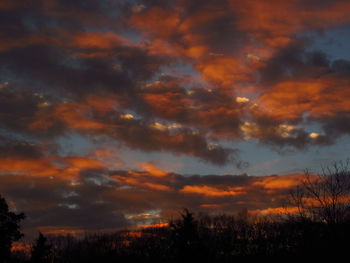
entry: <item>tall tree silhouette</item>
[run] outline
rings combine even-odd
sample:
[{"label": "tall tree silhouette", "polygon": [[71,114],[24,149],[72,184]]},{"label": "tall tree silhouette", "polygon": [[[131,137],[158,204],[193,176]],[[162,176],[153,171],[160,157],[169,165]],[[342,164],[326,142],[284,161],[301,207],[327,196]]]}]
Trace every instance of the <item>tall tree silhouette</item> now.
[{"label": "tall tree silhouette", "polygon": [[51,251],[52,246],[49,244],[48,243],[47,238],[41,233],[39,233],[39,235],[32,249],[32,251],[31,262],[36,263],[42,263],[49,262]]},{"label": "tall tree silhouette", "polygon": [[170,227],[172,231],[173,235],[174,248],[180,258],[186,260],[192,259],[197,257],[198,255],[199,242],[198,223],[193,214],[188,209],[184,209],[184,210],[181,214],[181,219],[170,223]]},{"label": "tall tree silhouette", "polygon": [[0,262],[8,262],[11,255],[11,247],[13,242],[19,240],[23,235],[20,230],[20,221],[24,219],[25,215],[22,213],[17,214],[13,212],[9,211],[8,205],[5,199],[0,195]]}]

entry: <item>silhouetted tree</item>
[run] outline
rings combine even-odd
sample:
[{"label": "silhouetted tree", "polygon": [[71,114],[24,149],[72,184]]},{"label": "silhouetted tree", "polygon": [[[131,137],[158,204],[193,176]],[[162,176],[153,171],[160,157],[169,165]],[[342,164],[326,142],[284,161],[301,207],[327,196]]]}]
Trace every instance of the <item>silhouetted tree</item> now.
[{"label": "silhouetted tree", "polygon": [[291,198],[292,204],[298,207],[300,218],[323,222],[332,225],[340,223],[350,218],[350,181],[349,160],[345,163],[341,162],[336,162],[330,166],[322,167],[322,172],[317,174],[313,174],[306,170],[301,183],[291,194]]},{"label": "silhouetted tree", "polygon": [[0,195],[0,262],[8,262],[11,255],[11,247],[13,242],[19,240],[23,235],[20,230],[20,221],[24,219],[25,215],[22,213],[17,214],[13,212],[9,211],[8,205],[5,199]]},{"label": "silhouetted tree", "polygon": [[50,262],[51,250],[52,246],[49,244],[48,243],[47,238],[41,233],[39,233],[39,235],[32,249],[31,262],[36,263],[43,263]]},{"label": "silhouetted tree", "polygon": [[198,257],[199,242],[198,227],[198,223],[193,214],[188,209],[184,209],[184,210],[181,214],[181,219],[170,223],[170,227],[172,231],[173,235],[174,248],[176,252],[181,258],[186,260]]}]

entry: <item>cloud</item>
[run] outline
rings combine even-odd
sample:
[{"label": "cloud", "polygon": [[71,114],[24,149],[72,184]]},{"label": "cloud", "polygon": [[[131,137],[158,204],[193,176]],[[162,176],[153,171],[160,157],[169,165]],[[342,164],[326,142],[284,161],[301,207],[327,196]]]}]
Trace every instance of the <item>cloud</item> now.
[{"label": "cloud", "polygon": [[[126,118],[118,111],[122,106],[118,97],[112,95],[108,97],[86,97],[82,102],[50,102],[50,97],[47,102],[45,96],[35,93],[23,92],[21,91],[17,93],[9,88],[2,88],[0,91],[0,99],[2,98],[2,106],[4,110],[0,116],[4,124],[18,132],[26,132],[39,137],[44,136],[57,136],[65,134],[68,130],[74,130],[86,134],[98,136],[102,135],[106,135],[123,143],[127,146],[133,149],[140,149],[146,151],[168,151],[190,155],[215,164],[224,164],[229,162],[235,151],[230,149],[212,145],[207,141],[204,134],[196,133],[192,129],[179,127],[175,130],[172,129],[174,126],[162,126],[162,129],[157,129],[146,121],[132,118]],[[44,103],[48,104],[44,106],[40,106]]]},{"label": "cloud", "polygon": [[[157,220],[168,220],[171,213],[175,213],[184,207],[194,211],[204,210],[210,213],[216,213],[218,208],[228,212],[238,211],[244,207],[255,212],[258,208],[264,213],[277,211],[287,196],[289,190],[300,183],[300,175],[294,175],[258,177],[243,175],[231,175],[187,176],[171,173],[163,172],[159,174],[160,169],[153,164],[139,164],[144,167],[144,171],[118,170],[103,165],[103,161],[98,160],[93,158],[69,156],[63,159],[50,157],[33,160],[6,160],[12,163],[11,170],[4,167],[5,159],[1,160],[1,180],[0,191],[7,198],[17,211],[23,211],[28,215],[25,226],[28,233],[34,233],[36,229],[43,229],[47,232],[53,231],[57,233],[77,230],[81,231],[108,230],[115,229],[136,224],[143,224],[145,218],[141,215],[148,213],[156,214]],[[106,157],[99,154],[99,158]],[[70,178],[67,174],[75,176]],[[136,217],[140,219],[135,221]]]},{"label": "cloud", "polygon": [[13,158],[13,157],[21,159],[37,159],[43,156],[45,151],[39,146],[25,141],[21,141],[14,139],[2,137],[0,137],[0,157],[3,158]]},{"label": "cloud", "polygon": [[167,175],[167,172],[161,170],[153,163],[147,162],[145,163],[139,163],[137,164],[140,168],[144,170],[153,176],[159,177],[163,177],[163,176]]},{"label": "cloud", "polygon": [[209,186],[204,185],[200,186],[190,186],[186,185],[179,191],[185,194],[196,194],[212,197],[235,196],[245,194],[245,192],[240,192],[239,190],[240,188],[236,189],[239,191],[237,191],[233,189],[224,190]]},{"label": "cloud", "polygon": [[41,111],[40,105],[45,102],[44,98],[41,98],[40,95],[34,92],[23,90],[16,90],[9,84],[6,85],[3,85],[0,89],[0,117],[2,125],[6,127],[20,130],[21,129],[26,130],[26,126],[34,119],[37,112]]},{"label": "cloud", "polygon": [[77,47],[83,49],[93,49],[97,50],[112,49],[119,46],[128,41],[127,39],[116,34],[111,32],[105,33],[80,32],[82,33],[77,34],[72,37],[72,45],[73,47]]},{"label": "cloud", "polygon": [[304,150],[311,146],[326,146],[336,142],[337,138],[350,133],[349,118],[349,78],[350,62],[345,59],[332,60],[325,52],[314,50],[312,33],[328,30],[349,24],[350,3],[342,0],[248,1],[226,0],[162,1],[158,0],[136,1],[103,0],[99,1],[33,0],[30,5],[17,1],[2,0],[0,4],[1,41],[0,46],[0,172],[1,180],[0,191],[9,196],[17,207],[29,214],[29,227],[57,230],[116,228],[130,224],[125,215],[130,214],[144,215],[155,210],[164,218],[181,208],[232,211],[245,207],[263,213],[277,212],[288,189],[297,185],[299,175],[252,177],[246,175],[206,176],[187,176],[167,172],[148,161],[138,163],[137,169],[126,169],[116,154],[104,149],[85,155],[76,156],[64,155],[59,151],[63,137],[73,132],[83,136],[93,144],[102,139],[129,149],[160,153],[168,152],[221,166],[233,163],[240,167],[245,162],[239,160],[239,149],[226,145],[247,140],[259,142],[279,151],[290,148]]},{"label": "cloud", "polygon": [[[170,128],[164,126],[164,128],[154,128],[154,124],[149,124],[145,121],[131,118],[127,119],[123,118],[121,114],[110,115],[110,112],[106,113],[98,113],[98,109],[94,106],[84,104],[70,103],[63,103],[54,110],[52,115],[47,118],[52,119],[59,119],[56,121],[63,122],[68,127],[84,133],[95,135],[106,135],[116,139],[132,149],[138,149],[146,151],[168,151],[176,153],[185,154],[196,157],[209,162],[220,165],[229,162],[235,151],[232,149],[215,146],[210,145],[204,135],[187,128],[179,128],[174,131]],[[37,126],[41,129],[43,127]]]},{"label": "cloud", "polygon": [[276,191],[286,189],[290,189],[298,185],[302,182],[303,175],[299,174],[294,174],[296,175],[290,174],[292,175],[278,176],[273,176],[267,177],[257,178],[253,185],[258,186],[260,186],[269,191]]},{"label": "cloud", "polygon": [[[183,1],[161,3],[157,1],[140,3],[141,8],[135,13],[135,5],[126,2],[110,1],[75,3],[53,1],[45,2],[36,0],[31,8],[7,3],[3,5],[4,43],[0,53],[4,72],[16,76],[17,94],[13,93],[13,101],[3,102],[8,110],[19,102],[22,106],[3,116],[4,122],[9,127],[32,133],[63,134],[68,129],[100,131],[125,142],[130,148],[146,150],[164,150],[188,154],[220,164],[228,163],[228,155],[236,150],[221,148],[211,152],[208,139],[238,139],[255,138],[264,143],[281,146],[291,146],[301,149],[314,144],[325,145],[335,140],[328,134],[332,121],[330,115],[347,112],[346,75],[348,61],[342,60],[330,62],[322,52],[306,51],[308,42],[293,35],[299,32],[332,27],[348,21],[341,11],[350,7],[342,1],[325,2],[317,7],[314,1],[286,3],[274,1],[262,4],[256,1],[245,3],[234,1],[222,1],[218,4],[210,1],[187,3]],[[83,106],[80,99],[85,97],[86,103],[102,103],[93,100],[94,95],[105,99],[116,98],[120,110],[137,112],[140,126],[149,134],[148,123],[157,123],[163,127],[163,135],[170,141],[150,140],[164,145],[154,149],[125,137],[122,132],[116,132],[114,122],[105,118],[106,112],[114,112],[108,106],[100,116],[87,116],[96,105]],[[181,76],[171,77],[160,74],[165,67],[173,67],[175,62],[188,63],[199,75],[200,79]],[[328,129],[315,139],[308,135],[315,131],[307,131],[297,125],[307,113],[310,121],[319,123]],[[257,101],[241,95],[236,98],[247,98],[244,103],[231,99],[245,87],[252,84],[259,95]],[[26,94],[33,96],[34,92],[28,91],[43,87],[48,95],[58,94],[58,100],[69,102],[65,104],[56,101],[34,98],[30,101]],[[187,149],[176,149],[175,145],[182,137],[192,141],[191,145],[197,144],[194,140],[201,141],[201,146],[194,146]],[[166,133],[175,125],[183,127],[184,135],[174,136]],[[242,130],[247,122],[258,127],[247,134]],[[114,17],[109,10],[117,7],[124,12]],[[288,134],[280,130],[292,124],[296,127]],[[189,135],[188,130],[200,130],[200,136]],[[20,124],[15,122],[17,113],[23,120]],[[140,40],[134,39],[135,29],[139,34]],[[81,108],[81,112],[71,111],[73,107]],[[119,112],[123,116],[132,116],[127,113]],[[24,15],[29,19],[20,20]],[[5,88],[8,95],[12,92]]]}]

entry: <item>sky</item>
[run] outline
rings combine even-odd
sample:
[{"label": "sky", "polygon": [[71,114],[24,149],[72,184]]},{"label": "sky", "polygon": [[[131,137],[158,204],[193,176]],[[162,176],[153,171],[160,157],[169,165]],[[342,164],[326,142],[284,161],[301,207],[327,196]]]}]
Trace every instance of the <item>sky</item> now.
[{"label": "sky", "polygon": [[191,210],[209,213],[235,212],[245,209],[258,214],[271,214],[281,211],[290,190],[299,184],[305,169],[317,173],[322,167],[350,157],[349,141],[350,125],[350,2],[346,0],[214,0],[34,0],[28,1],[0,0],[0,191],[14,211],[22,211],[28,216],[23,224],[27,233],[78,233],[86,231],[110,231],[124,228],[164,222],[185,207]]}]

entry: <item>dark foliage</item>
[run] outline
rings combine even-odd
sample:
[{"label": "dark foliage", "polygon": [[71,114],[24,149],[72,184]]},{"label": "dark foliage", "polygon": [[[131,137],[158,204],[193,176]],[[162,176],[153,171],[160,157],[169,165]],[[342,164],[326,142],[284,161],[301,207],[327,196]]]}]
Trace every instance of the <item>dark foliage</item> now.
[{"label": "dark foliage", "polygon": [[249,259],[292,258],[340,256],[346,255],[347,247],[350,242],[350,222],[345,222],[334,225],[296,218],[287,218],[280,220],[255,219],[251,218],[245,219],[229,215],[220,215],[216,216],[200,215],[195,216],[186,210],[180,219],[170,222],[169,227],[157,228],[148,228],[137,231],[123,231],[112,234],[95,234],[87,235],[83,238],[76,238],[72,236],[49,236],[47,240],[42,236],[38,239],[30,262],[55,262],[60,263],[83,262],[187,262],[195,260],[195,262],[238,262]]},{"label": "dark foliage", "polygon": [[0,196],[0,262],[9,262],[11,254],[11,249],[13,242],[17,241],[24,235],[20,231],[20,221],[24,219],[25,217],[23,213],[17,214],[13,212],[9,211],[8,205],[5,199]]},{"label": "dark foliage", "polygon": [[47,238],[41,233],[39,233],[39,237],[37,238],[36,242],[33,246],[31,256],[31,262],[34,263],[41,263],[50,262],[51,254],[51,249],[52,247],[48,242]]}]

